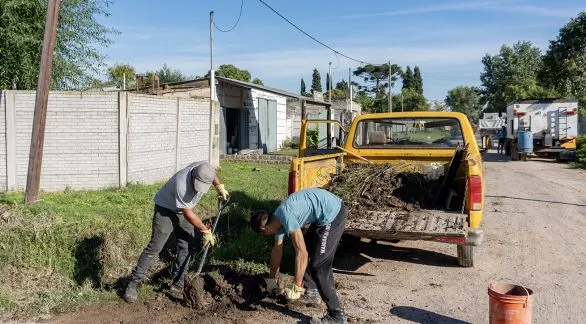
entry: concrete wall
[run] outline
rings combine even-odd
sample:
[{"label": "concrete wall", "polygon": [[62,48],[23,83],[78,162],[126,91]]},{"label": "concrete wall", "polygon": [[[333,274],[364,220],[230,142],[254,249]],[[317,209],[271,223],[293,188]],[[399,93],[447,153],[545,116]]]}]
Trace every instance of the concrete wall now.
[{"label": "concrete wall", "polygon": [[[192,161],[209,159],[210,135],[210,110],[209,99],[191,100],[112,92],[105,93],[63,92],[51,92],[49,98],[41,179],[41,190],[88,189],[124,186],[129,182],[153,183],[169,177],[179,168]],[[21,190],[25,188],[28,168],[28,162],[35,98],[35,91],[3,91],[0,100],[0,190]]]}]

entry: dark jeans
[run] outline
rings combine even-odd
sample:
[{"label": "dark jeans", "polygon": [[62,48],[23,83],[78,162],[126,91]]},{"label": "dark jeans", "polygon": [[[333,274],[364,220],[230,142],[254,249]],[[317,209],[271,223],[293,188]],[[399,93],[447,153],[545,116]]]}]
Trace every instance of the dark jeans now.
[{"label": "dark jeans", "polygon": [[504,153],[505,151],[505,140],[504,138],[500,138],[498,142],[497,153]]},{"label": "dark jeans", "polygon": [[304,238],[309,256],[308,265],[303,280],[305,288],[310,289],[317,289],[327,306],[328,310],[332,310],[340,307],[340,303],[336,291],[332,268],[335,253],[338,246],[344,230],[347,218],[347,212],[345,207],[342,203],[342,208],[333,221],[329,224],[321,226],[317,224],[312,224],[304,234]]},{"label": "dark jeans", "polygon": [[177,253],[173,268],[173,281],[175,285],[182,287],[184,282],[188,263],[189,263],[190,251],[194,242],[194,226],[188,221],[185,218],[181,212],[177,212],[155,205],[153,218],[151,239],[147,246],[143,251],[136,266],[132,271],[131,282],[139,283],[143,281],[152,263],[154,257],[157,257],[165,245],[171,233],[175,232],[177,240]]}]

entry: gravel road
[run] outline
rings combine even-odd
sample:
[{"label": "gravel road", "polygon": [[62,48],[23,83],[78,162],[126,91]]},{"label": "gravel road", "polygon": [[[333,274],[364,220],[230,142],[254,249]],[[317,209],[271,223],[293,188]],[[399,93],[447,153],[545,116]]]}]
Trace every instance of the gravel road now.
[{"label": "gravel road", "polygon": [[[456,246],[442,243],[411,241],[391,244],[362,241],[336,260],[335,269],[337,285],[351,322],[358,323],[484,323],[488,322],[488,304],[487,285],[500,281],[521,283],[535,291],[533,318],[535,323],[581,323],[586,316],[586,275],[586,171],[570,168],[566,165],[544,161],[512,162],[500,155],[487,154],[485,161],[485,212],[482,226],[485,232],[484,244],[475,250],[475,268],[463,268],[456,266]],[[234,309],[223,314],[209,314],[205,317],[189,316],[189,309],[176,305],[166,306],[146,304],[120,305],[94,308],[53,318],[53,322],[112,322],[139,323],[148,318],[148,322],[237,323],[293,323],[307,320],[307,315],[320,316],[323,310],[312,309],[290,310],[280,307],[266,307],[255,310]]]}]

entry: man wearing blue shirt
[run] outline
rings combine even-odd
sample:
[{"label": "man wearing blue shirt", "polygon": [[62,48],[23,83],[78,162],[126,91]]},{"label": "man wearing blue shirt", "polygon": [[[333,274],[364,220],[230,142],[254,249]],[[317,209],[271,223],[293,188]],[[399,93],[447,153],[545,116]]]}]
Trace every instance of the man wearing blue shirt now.
[{"label": "man wearing blue shirt", "polygon": [[[269,280],[267,278],[267,288],[271,293],[278,287],[276,279],[282,256],[283,240],[286,234],[291,237],[295,250],[295,279],[292,287],[285,289],[285,294],[290,301],[308,304],[318,304],[322,298],[327,306],[328,311],[319,323],[346,323],[347,318],[341,307],[339,299],[336,292],[332,268],[335,253],[344,230],[347,218],[347,212],[341,199],[328,191],[317,188],[312,188],[299,191],[292,194],[281,203],[272,215],[263,210],[253,212],[251,219],[251,227],[255,232],[268,235],[275,235],[275,243],[271,254]],[[304,234],[301,229],[308,226]]]}]

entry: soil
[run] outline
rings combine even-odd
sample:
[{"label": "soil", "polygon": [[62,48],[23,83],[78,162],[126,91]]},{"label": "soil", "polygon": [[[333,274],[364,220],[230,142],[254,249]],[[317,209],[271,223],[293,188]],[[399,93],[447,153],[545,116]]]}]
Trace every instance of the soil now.
[{"label": "soil", "polygon": [[366,211],[411,211],[422,208],[429,208],[434,205],[441,186],[441,179],[429,180],[414,166],[405,164],[395,165],[366,165],[362,164],[355,166],[350,165],[341,175],[334,177],[328,187],[330,191],[341,197],[349,208],[349,218],[360,218]]},{"label": "soil", "polygon": [[[455,245],[435,242],[417,241],[404,241],[394,244],[361,240],[339,255],[335,261],[334,272],[338,292],[352,323],[488,323],[488,285],[495,282],[520,283],[534,291],[533,318],[534,323],[581,323],[586,316],[586,291],[583,286],[586,281],[586,190],[586,171],[571,168],[564,164],[542,161],[512,162],[506,156],[490,153],[485,156],[485,203],[482,227],[486,235],[483,244],[475,249],[475,267],[461,268],[457,266]],[[170,300],[166,295],[160,294],[155,298],[130,305],[122,302],[109,306],[96,305],[87,309],[52,317],[50,321],[56,323],[256,323],[264,324],[308,322],[309,316],[321,316],[323,308],[291,309],[266,297],[253,310],[235,304],[229,308],[201,311]]]}]

